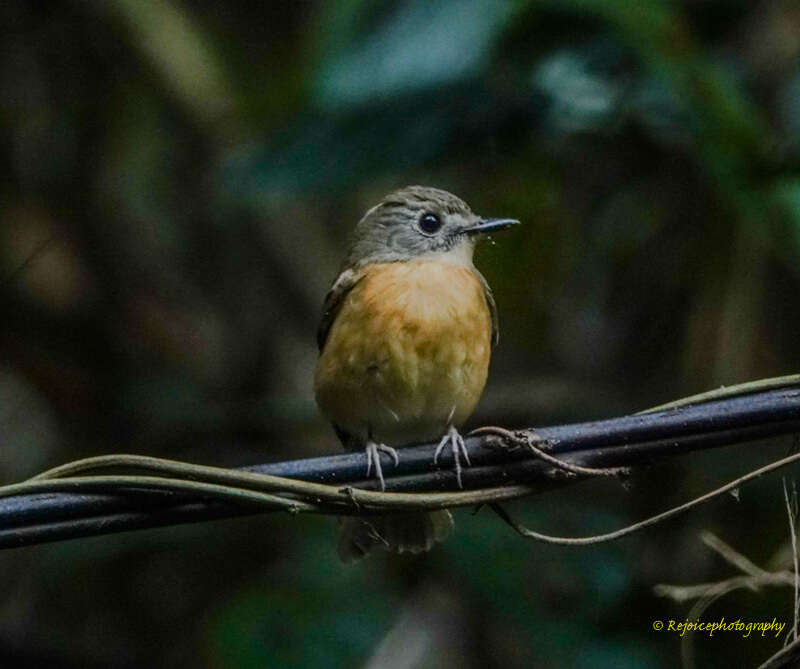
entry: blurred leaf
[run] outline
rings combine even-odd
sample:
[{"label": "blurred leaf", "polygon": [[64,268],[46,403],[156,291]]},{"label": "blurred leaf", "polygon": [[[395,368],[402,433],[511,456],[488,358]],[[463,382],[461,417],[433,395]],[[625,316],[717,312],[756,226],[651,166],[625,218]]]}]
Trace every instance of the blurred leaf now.
[{"label": "blurred leaf", "polygon": [[543,58],[536,64],[532,77],[533,87],[548,100],[547,121],[553,132],[568,133],[602,129],[604,126],[616,124],[620,116],[620,109],[626,85],[625,77],[621,77],[614,70],[618,69],[621,59],[620,49],[611,41],[599,40],[583,47],[559,49]]},{"label": "blurred leaf", "polygon": [[[513,14],[515,3],[510,0],[442,0],[435,2],[413,0],[409,2],[394,3],[393,11],[384,13],[377,26],[356,18],[375,8],[373,3],[334,3],[329,7],[339,17],[326,17],[325,25],[334,32],[326,38],[336,47],[323,55],[321,68],[314,85],[317,101],[325,108],[335,110],[433,87],[451,84],[476,74],[485,62],[496,39]],[[367,29],[358,34],[352,34],[352,25],[360,23]],[[337,29],[348,32],[345,39],[335,33]]]},{"label": "blurred leaf", "polygon": [[432,166],[449,151],[472,135],[481,136],[493,128],[500,128],[513,116],[526,111],[535,119],[533,96],[512,100],[504,108],[495,95],[475,81],[429,93],[409,95],[398,101],[357,109],[347,114],[323,115],[302,118],[285,131],[276,134],[264,145],[254,144],[232,154],[222,167],[220,178],[220,195],[222,199],[267,210],[299,192],[314,190],[340,192],[344,187],[356,185],[368,175],[372,178]]},{"label": "blurred leaf", "polygon": [[209,129],[218,129],[220,121],[230,114],[234,97],[226,82],[224,69],[211,43],[209,36],[187,11],[182,8],[179,2],[172,0],[111,0],[101,3],[106,10],[114,11],[129,28],[135,45],[153,65],[168,87],[185,106],[196,119]]},{"label": "blurred leaf", "polygon": [[[702,49],[696,40],[679,6],[654,0],[632,3],[625,0],[568,0],[556,4],[561,10],[571,10],[582,15],[593,13],[607,21],[622,41],[631,47],[659,80],[671,88],[674,96],[685,101],[691,112],[690,120],[699,155],[714,182],[738,206],[748,208],[746,194],[741,196],[743,174],[752,161],[763,157],[764,147],[770,144],[770,132],[761,114],[726,67]],[[544,5],[554,5],[545,0]]]}]

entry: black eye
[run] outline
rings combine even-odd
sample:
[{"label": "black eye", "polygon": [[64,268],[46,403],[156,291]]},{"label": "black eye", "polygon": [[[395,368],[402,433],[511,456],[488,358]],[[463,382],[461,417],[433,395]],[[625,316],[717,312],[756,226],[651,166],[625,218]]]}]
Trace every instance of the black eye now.
[{"label": "black eye", "polygon": [[436,214],[430,213],[424,213],[420,219],[419,224],[421,231],[426,234],[434,234],[441,228],[442,224],[440,218]]}]

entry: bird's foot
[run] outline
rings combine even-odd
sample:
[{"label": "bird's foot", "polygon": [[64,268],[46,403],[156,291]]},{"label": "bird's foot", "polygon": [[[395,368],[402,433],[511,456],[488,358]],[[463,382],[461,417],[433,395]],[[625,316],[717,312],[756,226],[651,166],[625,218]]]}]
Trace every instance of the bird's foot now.
[{"label": "bird's foot", "polygon": [[434,464],[438,463],[438,459],[443,450],[449,445],[453,456],[458,487],[463,488],[461,476],[462,467],[460,462],[462,455],[467,465],[471,465],[466,445],[464,440],[455,427],[451,425],[437,447],[434,454]]},{"label": "bird's foot", "polygon": [[371,475],[373,465],[375,470],[375,477],[379,480],[381,491],[385,491],[385,481],[383,476],[382,467],[380,460],[380,453],[388,454],[393,460],[395,467],[399,464],[399,457],[396,449],[380,443],[370,440],[367,441],[365,450],[367,457],[367,478]]}]

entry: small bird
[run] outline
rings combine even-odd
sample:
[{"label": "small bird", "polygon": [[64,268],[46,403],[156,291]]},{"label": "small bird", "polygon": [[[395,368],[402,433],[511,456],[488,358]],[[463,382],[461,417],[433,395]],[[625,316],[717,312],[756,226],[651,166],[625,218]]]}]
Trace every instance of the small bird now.
[{"label": "small bird", "polygon": [[[445,191],[430,187],[410,186],[392,193],[365,214],[357,225],[342,268],[325,299],[317,337],[320,354],[315,373],[315,398],[324,416],[329,419],[346,450],[366,450],[368,477],[373,470],[384,490],[382,454],[399,464],[396,447],[440,439],[434,460],[449,446],[452,451],[458,483],[461,487],[461,459],[470,464],[464,441],[458,430],[474,410],[486,382],[492,345],[498,342],[497,307],[487,282],[473,264],[474,243],[484,234],[517,225],[517,220],[504,218],[486,219],[475,215],[464,201]],[[447,535],[453,523],[448,510],[429,513],[415,512],[345,520],[339,543],[339,554],[346,563],[360,558],[377,548],[400,553],[426,551]]]}]

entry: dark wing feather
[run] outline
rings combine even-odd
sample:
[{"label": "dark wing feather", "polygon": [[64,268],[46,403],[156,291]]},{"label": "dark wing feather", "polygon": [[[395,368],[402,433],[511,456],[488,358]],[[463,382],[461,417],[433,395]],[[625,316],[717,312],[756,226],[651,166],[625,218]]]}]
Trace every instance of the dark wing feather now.
[{"label": "dark wing feather", "polygon": [[363,272],[357,271],[353,269],[345,269],[337,278],[325,298],[323,306],[323,311],[317,331],[317,340],[319,351],[323,349],[329,332],[342,305],[344,300],[349,292],[363,276]]},{"label": "dark wing feather", "polygon": [[[320,352],[324,348],[329,332],[347,295],[363,276],[363,272],[358,272],[352,269],[346,269],[340,274],[327,294],[324,301],[322,315],[317,332],[317,341]],[[358,437],[351,435],[334,423],[333,428],[344,447],[349,450],[359,450],[364,447]]]},{"label": "dark wing feather", "polygon": [[499,323],[497,307],[492,291],[488,283],[481,273],[476,269],[474,269],[483,289],[485,299],[490,312],[492,331],[491,341],[493,346],[497,345],[499,341]]}]

